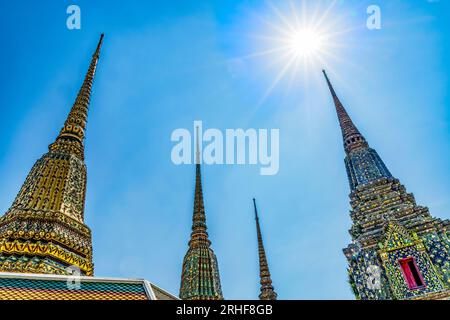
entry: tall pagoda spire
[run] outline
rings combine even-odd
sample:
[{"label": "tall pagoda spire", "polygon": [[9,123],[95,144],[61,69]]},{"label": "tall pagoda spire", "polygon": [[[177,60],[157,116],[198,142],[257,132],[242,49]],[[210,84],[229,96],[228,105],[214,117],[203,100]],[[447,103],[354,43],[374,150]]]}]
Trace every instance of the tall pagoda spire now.
[{"label": "tall pagoda spire", "polygon": [[322,70],[333,98],[338,118],[342,133],[344,143],[345,151],[348,153],[359,148],[367,148],[368,145],[365,139],[354,124],[338,97],[327,75],[325,70]]},{"label": "tall pagoda spire", "polygon": [[87,170],[84,161],[84,141],[88,109],[93,81],[103,39],[102,33],[82,85],[63,127],[55,141],[49,147],[49,151],[36,162],[27,177],[12,205],[4,216],[0,217],[0,271],[7,272],[16,272],[62,274],[71,273],[67,268],[79,268],[82,275],[93,275],[91,230],[84,224],[84,210],[86,191]]},{"label": "tall pagoda spire", "polygon": [[197,126],[196,131],[197,140],[196,138],[196,172],[195,183],[194,206],[193,221],[191,238],[190,243],[202,243],[208,246],[210,245],[210,241],[208,237],[206,222],[206,217],[205,213],[203,196],[201,176],[201,161],[199,141],[199,129]]},{"label": "tall pagoda spire", "polygon": [[277,300],[277,295],[272,284],[272,282],[263,242],[256,203],[256,200],[253,198],[256,225],[258,246],[259,261],[260,275],[260,281],[261,287],[259,296],[260,300]]},{"label": "tall pagoda spire", "polygon": [[333,99],[337,114],[342,133],[344,146],[347,156],[345,159],[346,167],[351,190],[355,189],[359,186],[363,185],[381,178],[392,178],[391,174],[375,150],[370,148],[366,140],[354,124],[341,102],[336,93],[324,69],[322,70],[331,93]]},{"label": "tall pagoda spire", "polygon": [[92,87],[97,66],[100,55],[100,50],[103,42],[104,34],[101,34],[97,47],[93,55],[82,85],[79,91],[74,103],[60,132],[54,144],[50,146],[50,150],[63,150],[67,148],[82,158],[84,158],[84,143],[86,127]]},{"label": "tall pagoda spire", "polygon": [[196,169],[193,216],[192,230],[189,244],[189,248],[184,258],[180,290],[180,298],[186,300],[223,300],[217,259],[211,247],[211,242],[208,237],[202,188],[201,173],[201,163],[198,126],[196,129]]},{"label": "tall pagoda spire", "polygon": [[349,262],[348,274],[350,284],[357,299],[450,299],[450,257],[448,253],[450,230],[450,221],[437,219],[430,215],[428,208],[417,205],[414,198],[398,180],[392,176],[376,151],[370,147],[354,124],[337,96],[325,71],[323,72],[335,105],[343,137],[346,154],[345,162],[351,190],[350,198],[352,226],[350,232],[352,243],[343,250]]}]

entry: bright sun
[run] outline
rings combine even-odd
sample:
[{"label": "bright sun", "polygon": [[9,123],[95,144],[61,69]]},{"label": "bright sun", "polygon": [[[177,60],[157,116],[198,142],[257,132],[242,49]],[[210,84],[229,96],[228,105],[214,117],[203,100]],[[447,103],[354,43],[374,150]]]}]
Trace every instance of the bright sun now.
[{"label": "bright sun", "polygon": [[252,53],[241,58],[250,58],[261,59],[262,65],[267,68],[268,72],[273,74],[274,78],[261,100],[260,105],[283,78],[288,78],[289,82],[287,88],[295,87],[299,77],[308,82],[311,77],[320,78],[322,69],[330,69],[330,60],[342,60],[336,55],[346,43],[342,36],[352,29],[345,28],[345,16],[332,14],[336,0],[324,2],[318,0],[313,2],[308,0],[288,0],[279,3],[280,7],[276,6],[269,0],[267,9],[256,15],[255,31],[252,36],[255,40],[254,46],[256,50]]},{"label": "bright sun", "polygon": [[309,29],[303,29],[295,32],[287,39],[289,49],[293,55],[297,57],[313,55],[314,54],[318,54],[323,44],[321,35]]}]

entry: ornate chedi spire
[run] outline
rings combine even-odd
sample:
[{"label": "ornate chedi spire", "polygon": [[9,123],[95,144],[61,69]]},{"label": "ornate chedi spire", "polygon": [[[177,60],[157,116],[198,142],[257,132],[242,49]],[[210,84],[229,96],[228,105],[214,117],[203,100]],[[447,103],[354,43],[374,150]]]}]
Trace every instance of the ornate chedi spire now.
[{"label": "ornate chedi spire", "polygon": [[199,135],[197,126],[196,157],[196,173],[194,203],[193,222],[192,227],[191,238],[189,242],[189,248],[184,258],[180,290],[180,298],[186,300],[223,300],[217,259],[211,247],[211,242],[208,237],[203,197],[201,177]]},{"label": "ornate chedi spire", "polygon": [[449,220],[442,221],[431,216],[428,208],[417,205],[414,198],[397,179],[392,176],[375,150],[370,148],[367,142],[353,123],[336,94],[324,70],[323,72],[333,98],[342,132],[346,154],[345,162],[351,189],[350,197],[352,226],[350,233],[353,241],[344,251],[349,263],[348,275],[351,286],[357,299],[438,299],[450,297],[450,262],[449,251],[450,247]]},{"label": "ornate chedi spire", "polygon": [[363,185],[369,182],[382,178],[392,178],[391,174],[375,150],[370,148],[366,140],[354,124],[337,96],[333,87],[324,69],[323,72],[333,98],[338,118],[342,133],[344,146],[347,156],[345,160],[351,190],[356,189],[359,185]]},{"label": "ornate chedi spire", "polygon": [[324,69],[323,73],[325,77],[334,101],[335,106],[343,137],[344,147],[347,153],[348,153],[359,148],[367,148],[368,145],[365,139],[354,124],[337,96]]},{"label": "ornate chedi spire", "polygon": [[84,143],[88,112],[92,87],[97,65],[99,59],[101,46],[102,46],[104,34],[101,34],[99,42],[91,60],[90,65],[76,99],[62,128],[54,144],[50,145],[50,150],[55,150],[64,151],[69,148],[67,151],[77,154],[82,159],[84,159]]},{"label": "ornate chedi spire", "polygon": [[0,218],[0,271],[7,272],[16,272],[62,274],[71,273],[74,268],[79,268],[82,275],[93,275],[91,231],[84,223],[84,209],[86,190],[86,166],[84,162],[84,141],[88,109],[93,81],[103,39],[102,33],[83,83],[64,125],[54,143],[49,146],[49,151],[36,162],[28,175],[15,200],[5,215]]},{"label": "ornate chedi spire", "polygon": [[277,295],[272,284],[272,282],[268,264],[265,251],[260,227],[259,220],[256,203],[255,199],[253,199],[254,208],[256,225],[258,246],[259,261],[260,275],[260,281],[261,287],[259,296],[260,300],[277,300]]}]

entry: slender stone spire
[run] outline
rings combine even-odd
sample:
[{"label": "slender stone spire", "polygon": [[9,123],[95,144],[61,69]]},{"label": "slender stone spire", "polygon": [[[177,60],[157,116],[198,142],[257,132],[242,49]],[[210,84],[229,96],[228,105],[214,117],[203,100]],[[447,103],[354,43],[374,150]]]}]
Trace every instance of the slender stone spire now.
[{"label": "slender stone spire", "polygon": [[72,273],[66,268],[79,268],[81,274],[89,276],[93,275],[91,230],[84,222],[84,210],[86,194],[87,170],[84,161],[84,141],[90,95],[103,37],[102,35],[95,51],[85,78],[65,123],[54,143],[49,146],[49,151],[36,161],[9,210],[0,219],[0,272],[13,272],[59,274]]},{"label": "slender stone spire", "polygon": [[95,75],[97,65],[100,55],[100,50],[103,42],[104,34],[101,34],[97,47],[93,55],[82,85],[79,91],[74,103],[62,128],[54,144],[50,146],[50,150],[63,150],[72,149],[73,152],[77,154],[82,158],[84,157],[84,146],[85,133],[88,115],[88,111],[92,87]]},{"label": "slender stone spire", "polygon": [[326,80],[332,96],[336,109],[337,114],[341,129],[343,138],[345,151],[349,153],[360,148],[364,148],[368,147],[368,143],[363,136],[359,131],[352,121],[347,112],[340,101],[325,71],[326,70],[322,70]]},{"label": "slender stone spire", "polygon": [[264,247],[263,243],[262,234],[260,228],[259,220],[256,203],[256,200],[253,198],[256,226],[257,231],[258,249],[259,258],[260,276],[260,281],[261,287],[259,296],[260,300],[277,300],[277,295],[272,284],[272,282],[268,264]]},{"label": "slender stone spire", "polygon": [[209,246],[210,242],[207,231],[206,220],[202,188],[201,173],[201,158],[199,140],[199,127],[196,127],[196,176],[195,185],[194,204],[193,221],[191,239],[189,243],[195,245],[201,242],[201,243]]},{"label": "slender stone spire", "polygon": [[349,116],[336,94],[336,93],[324,69],[323,72],[331,93],[335,106],[343,137],[345,151],[347,155],[345,161],[350,187],[352,191],[358,187],[363,186],[380,179],[385,178],[392,178],[391,174],[378,154],[374,149],[370,148],[366,140],[356,127]]},{"label": "slender stone spire", "polygon": [[211,242],[208,237],[204,204],[201,178],[199,134],[197,126],[196,130],[197,134],[196,147],[196,173],[194,199],[193,219],[191,237],[189,243],[189,248],[184,258],[180,290],[180,298],[184,300],[223,300],[217,259],[211,247]]}]

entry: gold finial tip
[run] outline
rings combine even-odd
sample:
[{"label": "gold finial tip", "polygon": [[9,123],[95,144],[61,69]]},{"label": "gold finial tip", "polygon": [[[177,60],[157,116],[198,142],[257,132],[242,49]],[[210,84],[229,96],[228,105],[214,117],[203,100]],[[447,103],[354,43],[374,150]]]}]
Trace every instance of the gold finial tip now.
[{"label": "gold finial tip", "polygon": [[258,215],[257,211],[256,202],[255,198],[253,198],[254,210],[255,215],[255,219],[258,219]]},{"label": "gold finial tip", "polygon": [[104,35],[104,33],[101,33],[99,41],[96,49],[93,55],[94,58],[95,56],[98,60],[98,58],[100,54],[100,50],[102,46]]},{"label": "gold finial tip", "polygon": [[104,36],[104,33],[101,33],[99,41],[97,48],[96,52],[97,50],[98,52],[102,44]]}]

